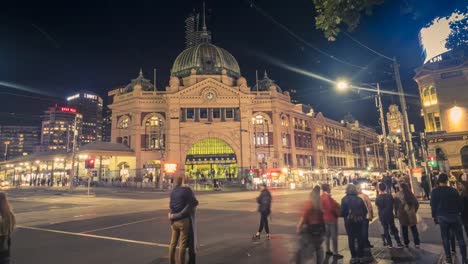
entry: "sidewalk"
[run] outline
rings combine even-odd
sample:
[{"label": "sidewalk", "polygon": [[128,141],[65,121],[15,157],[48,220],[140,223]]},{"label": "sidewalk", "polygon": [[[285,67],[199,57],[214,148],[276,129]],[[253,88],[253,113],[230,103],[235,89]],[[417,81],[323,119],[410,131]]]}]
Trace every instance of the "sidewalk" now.
[{"label": "sidewalk", "polygon": [[[293,235],[278,234],[272,236],[271,240],[262,239],[258,241],[253,241],[248,238],[239,238],[235,239],[227,238],[225,242],[212,245],[206,245],[200,248],[197,258],[197,263],[210,264],[233,264],[237,263],[248,264],[288,264],[295,263],[294,258],[296,250],[297,237]],[[422,264],[436,264],[441,263],[442,246],[438,245],[428,244],[422,244],[420,249],[411,248],[405,249],[390,249],[383,247],[381,238],[370,238],[371,242],[374,246],[372,253],[373,258],[368,263],[388,264],[392,263],[407,264],[411,263]],[[339,253],[343,255],[343,259],[337,260],[331,257],[327,257],[323,263],[349,263],[351,258],[348,246],[347,236],[339,236]],[[164,257],[155,260],[150,264],[164,264],[168,263],[168,259]],[[315,260],[309,260],[303,263],[311,264],[315,264]]]}]

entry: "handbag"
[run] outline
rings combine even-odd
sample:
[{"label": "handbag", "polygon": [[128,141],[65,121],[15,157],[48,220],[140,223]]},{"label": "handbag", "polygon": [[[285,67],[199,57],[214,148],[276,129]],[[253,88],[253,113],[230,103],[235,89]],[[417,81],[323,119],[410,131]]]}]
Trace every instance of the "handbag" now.
[{"label": "handbag", "polygon": [[2,235],[1,237],[0,235],[0,253],[9,252],[11,243],[11,239],[10,236],[6,235]]}]

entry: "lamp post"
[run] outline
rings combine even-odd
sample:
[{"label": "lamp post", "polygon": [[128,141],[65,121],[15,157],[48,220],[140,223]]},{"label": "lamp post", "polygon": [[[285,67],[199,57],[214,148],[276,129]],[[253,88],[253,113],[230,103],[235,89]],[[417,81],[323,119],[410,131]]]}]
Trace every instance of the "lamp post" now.
[{"label": "lamp post", "polygon": [[5,146],[4,158],[5,162],[8,158],[8,147],[11,142],[7,140],[7,141],[4,142]]}]

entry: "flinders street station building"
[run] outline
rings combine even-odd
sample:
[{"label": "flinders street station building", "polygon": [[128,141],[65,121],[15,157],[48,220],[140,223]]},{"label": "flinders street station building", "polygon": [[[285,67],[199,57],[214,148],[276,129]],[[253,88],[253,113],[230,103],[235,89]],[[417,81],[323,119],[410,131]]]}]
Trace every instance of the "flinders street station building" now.
[{"label": "flinders street station building", "polygon": [[[242,177],[261,177],[273,181],[297,181],[330,178],[356,174],[365,175],[385,171],[387,161],[394,170],[400,165],[400,157],[395,145],[389,142],[390,160],[386,161],[383,149],[383,140],[375,130],[361,125],[350,116],[339,121],[331,120],[310,106],[292,103],[290,94],[275,83],[266,73],[257,81],[249,81],[244,78],[234,55],[212,43],[211,34],[204,26],[198,28],[192,15],[186,21],[186,48],[174,60],[168,85],[164,90],[156,86],[140,72],[129,84],[107,92],[111,99],[109,107],[112,111],[111,142],[96,142],[80,147],[74,155],[77,168],[75,175],[81,177],[92,176],[99,180],[110,181],[119,178],[123,181],[174,175],[184,175],[189,179],[217,178],[226,179],[236,179]],[[66,177],[70,174],[72,154],[64,153],[33,154],[3,164],[5,177],[20,177],[24,180],[40,177]],[[85,162],[94,159],[92,168]]]}]

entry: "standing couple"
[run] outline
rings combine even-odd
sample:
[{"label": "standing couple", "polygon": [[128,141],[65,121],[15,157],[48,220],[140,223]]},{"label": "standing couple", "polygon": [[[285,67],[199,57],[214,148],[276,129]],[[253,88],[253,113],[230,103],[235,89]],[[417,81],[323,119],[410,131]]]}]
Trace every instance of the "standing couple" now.
[{"label": "standing couple", "polygon": [[169,256],[170,264],[176,264],[176,249],[179,243],[178,263],[185,264],[186,249],[189,248],[189,264],[195,264],[196,250],[195,246],[197,242],[196,240],[197,234],[195,213],[198,202],[193,192],[189,187],[183,186],[183,177],[177,177],[175,180],[175,186],[170,195],[170,212],[168,216],[171,223],[171,240],[169,250]]}]

